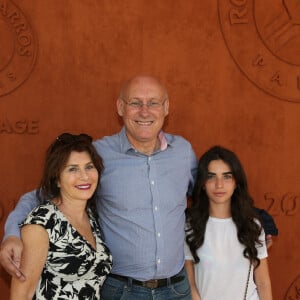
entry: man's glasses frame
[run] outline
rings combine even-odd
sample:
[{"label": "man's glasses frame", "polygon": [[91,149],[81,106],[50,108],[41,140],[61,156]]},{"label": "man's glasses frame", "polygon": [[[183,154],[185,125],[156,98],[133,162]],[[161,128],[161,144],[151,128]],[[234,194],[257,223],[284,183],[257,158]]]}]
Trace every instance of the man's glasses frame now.
[{"label": "man's glasses frame", "polygon": [[167,98],[162,101],[161,101],[154,99],[150,100],[145,103],[142,101],[138,99],[134,99],[127,101],[124,99],[121,100],[132,109],[138,110],[142,109],[143,106],[146,106],[148,109],[157,110],[162,108],[167,99]]}]

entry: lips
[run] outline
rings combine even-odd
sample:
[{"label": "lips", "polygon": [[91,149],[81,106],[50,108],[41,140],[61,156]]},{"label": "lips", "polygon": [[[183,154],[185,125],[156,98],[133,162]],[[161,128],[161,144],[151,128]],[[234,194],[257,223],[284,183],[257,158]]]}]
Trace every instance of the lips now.
[{"label": "lips", "polygon": [[153,124],[153,121],[136,121],[137,124],[144,126],[149,126]]},{"label": "lips", "polygon": [[78,185],[75,187],[81,190],[87,190],[91,188],[91,184],[86,184],[82,185]]},{"label": "lips", "polygon": [[217,197],[221,197],[227,194],[224,192],[218,192],[213,194]]}]

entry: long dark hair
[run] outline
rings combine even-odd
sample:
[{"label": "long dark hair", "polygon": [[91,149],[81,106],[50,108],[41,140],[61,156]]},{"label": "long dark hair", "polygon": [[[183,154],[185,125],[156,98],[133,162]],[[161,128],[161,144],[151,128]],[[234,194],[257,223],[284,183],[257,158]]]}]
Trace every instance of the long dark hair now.
[{"label": "long dark hair", "polygon": [[[85,134],[74,135],[69,133],[63,133],[55,139],[55,141],[51,144],[47,150],[42,177],[36,193],[38,199],[41,204],[60,196],[60,189],[57,184],[61,173],[70,156],[71,152],[87,152],[90,156],[93,163],[98,172],[98,186],[100,181],[100,177],[104,167],[102,159],[97,152],[92,143],[92,139],[89,135]],[[97,193],[96,191],[87,202],[87,208],[91,209],[95,216],[97,216],[96,203],[96,197]]]},{"label": "long dark hair", "polygon": [[198,164],[198,178],[193,193],[191,206],[186,210],[187,224],[187,230],[186,240],[196,263],[200,261],[196,251],[203,244],[205,237],[206,224],[209,217],[209,200],[205,190],[203,188],[206,182],[208,174],[208,166],[211,161],[216,160],[221,160],[228,164],[230,168],[236,183],[236,187],[231,198],[231,211],[232,219],[237,228],[237,237],[240,243],[246,246],[242,254],[257,266],[260,262],[257,253],[256,244],[263,245],[259,239],[261,231],[261,227],[257,222],[257,216],[254,210],[253,204],[253,200],[249,193],[248,188],[247,179],[243,168],[237,156],[231,151],[220,146],[214,146],[202,155]]}]

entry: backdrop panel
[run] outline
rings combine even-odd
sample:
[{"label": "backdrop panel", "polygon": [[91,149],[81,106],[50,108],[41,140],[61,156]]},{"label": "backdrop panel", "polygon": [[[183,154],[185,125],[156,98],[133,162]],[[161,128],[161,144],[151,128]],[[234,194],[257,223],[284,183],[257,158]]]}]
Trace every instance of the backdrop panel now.
[{"label": "backdrop panel", "polygon": [[[40,1],[26,0],[0,1],[0,167],[1,173],[0,196],[0,238],[2,239],[5,220],[17,201],[20,195],[35,188],[39,180],[45,151],[50,142],[61,132],[87,132],[96,139],[116,132],[122,127],[116,113],[115,104],[122,81],[138,73],[149,73],[158,75],[167,86],[170,96],[170,114],[165,127],[166,131],[182,135],[192,142],[198,157],[213,144],[221,144],[235,151],[241,159],[248,175],[250,188],[256,205],[269,211],[273,216],[279,228],[279,234],[269,252],[270,269],[275,299],[297,299],[299,292],[300,259],[298,234],[300,209],[299,171],[300,121],[300,98],[299,9],[294,1],[268,0],[257,1],[245,0],[200,1],[196,0],[113,0],[48,0]],[[9,278],[2,269],[0,280],[1,297],[8,298],[9,290]]]}]

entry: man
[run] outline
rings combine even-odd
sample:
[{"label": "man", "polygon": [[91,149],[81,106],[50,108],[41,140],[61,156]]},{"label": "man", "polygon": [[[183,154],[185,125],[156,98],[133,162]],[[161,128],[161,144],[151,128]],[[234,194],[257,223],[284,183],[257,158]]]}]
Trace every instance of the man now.
[{"label": "man", "polygon": [[[105,282],[101,290],[101,299],[185,299],[191,299],[189,285],[184,268],[184,231],[186,200],[186,195],[191,192],[197,171],[197,159],[190,143],[181,137],[163,133],[162,128],[169,109],[169,101],[166,89],[156,78],[149,76],[136,76],[123,85],[117,104],[117,110],[124,123],[124,127],[118,134],[95,141],[94,145],[103,159],[105,168],[101,177],[98,207],[99,219],[105,240],[112,253],[114,262],[112,272]],[[10,215],[6,224],[6,233],[0,255],[0,262],[10,274],[25,280],[19,269],[22,246],[17,225],[36,204],[33,192],[23,196],[16,208]]]}]

